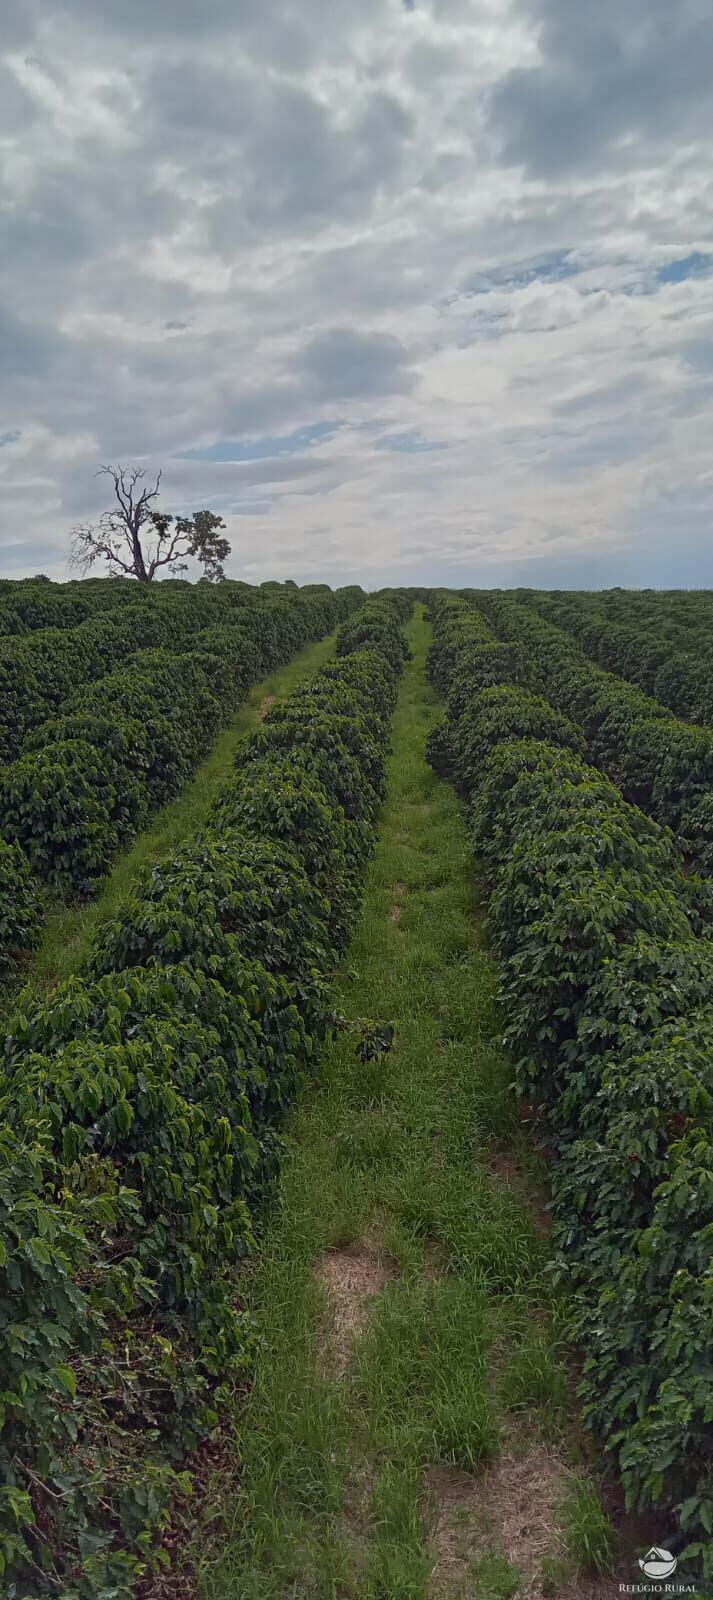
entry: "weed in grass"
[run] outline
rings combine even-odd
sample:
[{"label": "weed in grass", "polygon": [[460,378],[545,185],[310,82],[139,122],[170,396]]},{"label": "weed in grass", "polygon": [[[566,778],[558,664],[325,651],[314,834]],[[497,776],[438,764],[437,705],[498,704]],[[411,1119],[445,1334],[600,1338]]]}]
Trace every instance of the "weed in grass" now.
[{"label": "weed in grass", "polygon": [[487,1303],[462,1280],[417,1283],[412,1289],[400,1282],[391,1286],[378,1305],[358,1355],[357,1393],[368,1415],[373,1448],[379,1453],[385,1440],[392,1449],[400,1432],[404,1435],[400,1455],[415,1447],[424,1460],[435,1457],[472,1469],[493,1456],[498,1445],[498,1425],[487,1383],[488,1359],[491,1340]]},{"label": "weed in grass", "polygon": [[512,1411],[529,1411],[540,1410],[548,1432],[563,1425],[568,1397],[567,1377],[551,1329],[547,1326],[542,1327],[532,1320],[532,1307],[529,1316],[524,1319],[521,1327],[511,1341],[511,1350],[499,1392],[502,1405]]},{"label": "weed in grass", "polygon": [[331,1213],[325,1213],[324,1240],[325,1248],[338,1249],[357,1244],[363,1235],[368,1219],[367,1196],[362,1174],[358,1168],[349,1166],[341,1169],[331,1187]]},{"label": "weed in grass", "polygon": [[388,1192],[388,1201],[403,1227],[422,1239],[437,1237],[439,1227],[440,1211],[437,1192],[433,1184],[428,1156],[416,1152],[411,1153],[402,1170],[395,1174],[393,1184]]},{"label": "weed in grass", "polygon": [[350,1085],[346,1086],[346,1103],[349,1108],[362,1106],[371,1107],[387,1105],[393,1096],[394,1074],[392,1060],[388,1054],[360,1065],[360,1069]]},{"label": "weed in grass", "polygon": [[[515,1099],[512,1091],[510,1066],[498,1049],[481,1044],[477,1056],[477,1071],[470,1072],[471,1115],[478,1128],[481,1140],[512,1141],[518,1127]],[[472,1066],[472,1052],[468,1050],[468,1061]]]},{"label": "weed in grass", "polygon": [[349,1166],[361,1170],[379,1167],[388,1160],[394,1137],[392,1122],[389,1116],[377,1108],[370,1108],[360,1114],[346,1118],[335,1134],[334,1155],[336,1164]]},{"label": "weed in grass", "polygon": [[595,1485],[591,1479],[575,1476],[569,1482],[562,1498],[560,1513],[562,1533],[568,1551],[577,1570],[603,1573],[611,1569],[615,1546],[614,1531]]},{"label": "weed in grass", "polygon": [[517,1294],[526,1286],[536,1289],[541,1279],[543,1262],[541,1242],[533,1222],[523,1206],[521,1198],[509,1190],[481,1166],[473,1169],[468,1190],[463,1194],[462,1184],[449,1168],[449,1181],[442,1199],[440,1222],[441,1236],[452,1265],[472,1283],[477,1284],[496,1294]]},{"label": "weed in grass", "polygon": [[420,1475],[416,1464],[388,1462],[382,1469],[375,1482],[372,1503],[373,1535],[368,1547],[364,1591],[369,1600],[427,1600],[428,1563],[424,1527],[419,1504]]},{"label": "weed in grass", "polygon": [[408,1288],[423,1277],[427,1268],[428,1250],[427,1243],[423,1236],[406,1225],[400,1216],[393,1217],[387,1213],[381,1225],[381,1234],[385,1250],[394,1264],[396,1272]]},{"label": "weed in grass", "polygon": [[522,1578],[520,1572],[504,1558],[496,1554],[490,1554],[474,1562],[467,1590],[462,1588],[452,1600],[512,1600],[521,1593]]},{"label": "weed in grass", "polygon": [[566,1555],[553,1555],[545,1558],[540,1566],[539,1577],[539,1586],[544,1600],[556,1600],[562,1591],[570,1584],[574,1574],[574,1565],[570,1557]]}]

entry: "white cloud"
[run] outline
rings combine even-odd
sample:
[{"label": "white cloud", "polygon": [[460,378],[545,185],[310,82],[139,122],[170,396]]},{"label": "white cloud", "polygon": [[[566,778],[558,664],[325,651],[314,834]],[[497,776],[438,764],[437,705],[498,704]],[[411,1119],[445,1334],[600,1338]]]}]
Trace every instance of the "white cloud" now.
[{"label": "white cloud", "polygon": [[[189,0],[119,0],[104,9],[83,0],[31,0],[0,64],[0,162],[4,171],[0,313],[5,375],[0,397],[0,541],[8,571],[64,572],[70,522],[97,509],[98,460],[162,462],[167,501],[209,505],[225,514],[235,544],[231,570],[256,579],[289,572],[304,578],[478,582],[600,570],[602,581],[666,581],[665,543],[676,538],[681,582],[713,582],[705,535],[713,505],[709,458],[713,418],[713,277],[703,268],[713,245],[713,184],[703,152],[710,135],[710,98],[701,62],[713,35],[704,0],[633,0],[628,10],[610,0],[584,15],[567,0],[368,0],[262,0],[207,0],[199,12]],[[292,432],[330,422],[332,434],[288,457],[239,462],[178,459],[195,446]],[[681,282],[665,281],[670,261],[691,256],[704,264]]]}]

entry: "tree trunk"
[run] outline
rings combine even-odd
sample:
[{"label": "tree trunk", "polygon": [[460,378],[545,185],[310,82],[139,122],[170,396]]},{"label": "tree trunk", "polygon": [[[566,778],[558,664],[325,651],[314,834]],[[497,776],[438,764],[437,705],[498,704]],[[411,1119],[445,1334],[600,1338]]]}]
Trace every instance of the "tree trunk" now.
[{"label": "tree trunk", "polygon": [[135,525],[131,530],[132,536],[133,565],[135,574],[139,580],[144,583],[151,581],[151,574],[147,571],[144,560],[138,529]]}]

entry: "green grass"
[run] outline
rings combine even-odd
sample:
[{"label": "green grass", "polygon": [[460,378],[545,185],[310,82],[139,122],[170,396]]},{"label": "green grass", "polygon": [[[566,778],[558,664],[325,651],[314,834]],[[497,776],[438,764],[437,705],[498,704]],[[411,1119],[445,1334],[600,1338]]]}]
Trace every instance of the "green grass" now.
[{"label": "green grass", "polygon": [[[568,1393],[546,1273],[546,1237],[527,1198],[535,1182],[517,1120],[494,999],[495,971],[483,938],[464,819],[451,790],[434,776],[424,760],[425,737],[441,713],[423,669],[429,634],[420,606],[409,630],[414,659],[405,672],[394,724],[388,801],[338,1004],[347,1017],[395,1023],[392,1052],[364,1065],[355,1054],[355,1036],[343,1032],[325,1054],[318,1079],[290,1121],[283,1177],[247,1287],[259,1341],[253,1388],[235,1421],[237,1477],[228,1489],[219,1478],[203,1489],[205,1526],[189,1555],[204,1600],[425,1600],[433,1591],[433,1513],[427,1491],[429,1468],[464,1470],[479,1478],[513,1435],[524,1453],[533,1440],[554,1439],[566,1451]],[[383,1267],[383,1283],[343,1374],[330,1367],[328,1302],[320,1267],[325,1252],[356,1248]],[[476,1586],[461,1591],[494,1599],[516,1593],[519,1579],[496,1544],[484,1540]],[[569,1507],[568,1516],[583,1554],[601,1536],[591,1519]],[[509,1150],[509,1178],[499,1176],[497,1155]],[[220,1539],[208,1536],[212,1518],[220,1519]]]},{"label": "green grass", "polygon": [[215,798],[230,776],[239,743],[258,721],[262,702],[270,695],[280,700],[313,676],[334,652],[336,634],[305,647],[287,665],[256,685],[232,720],[220,734],[211,753],[176,799],[157,811],[150,828],[139,835],[129,849],[117,858],[110,873],[98,885],[98,897],[88,904],[64,903],[48,895],[45,927],[41,943],[28,964],[14,978],[0,998],[0,1010],[7,1010],[20,984],[29,984],[39,995],[80,969],[98,927],[114,913],[142,869],[167,853],[202,827]]},{"label": "green grass", "polygon": [[575,1568],[587,1571],[605,1572],[610,1568],[614,1551],[613,1530],[597,1489],[590,1480],[575,1476],[564,1493],[561,1510],[563,1534],[568,1553]]},{"label": "green grass", "polygon": [[476,1565],[472,1575],[472,1586],[457,1600],[514,1600],[521,1591],[520,1573],[500,1555],[484,1556]]}]

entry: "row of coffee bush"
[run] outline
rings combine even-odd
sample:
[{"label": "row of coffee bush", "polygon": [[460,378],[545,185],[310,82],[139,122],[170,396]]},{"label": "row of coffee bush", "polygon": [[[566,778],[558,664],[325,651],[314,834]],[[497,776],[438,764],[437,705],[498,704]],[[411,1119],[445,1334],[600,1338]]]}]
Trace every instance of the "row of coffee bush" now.
[{"label": "row of coffee bush", "polygon": [[680,716],[695,722],[713,722],[713,607],[709,593],[651,594],[616,591],[599,594],[537,594],[524,591],[522,598],[548,620],[570,632],[599,665],[635,683]]},{"label": "row of coffee bush", "polygon": [[98,939],[87,972],[64,984],[44,1002],[23,998],[7,1029],[0,1117],[0,1515],[4,1588],[23,1600],[61,1594],[67,1600],[128,1600],[158,1543],[172,1497],[184,1484],[185,1453],[219,1425],[227,1403],[251,1367],[252,1333],[240,1300],[240,1263],[253,1243],[253,1219],[279,1157],[281,1116],[310,1071],[332,1025],[329,981],[357,907],[384,789],[388,728],[406,645],[400,627],[411,605],[399,596],[369,605],[375,633],[362,629],[358,649],[332,662],[270,715],[240,746],[234,772],[204,832],[149,871]]},{"label": "row of coffee bush", "polygon": [[[71,629],[87,620],[102,617],[118,619],[125,609],[143,609],[149,614],[165,608],[181,608],[191,632],[211,624],[222,610],[231,610],[243,597],[248,599],[256,594],[294,590],[296,586],[292,579],[283,584],[269,580],[257,587],[232,579],[213,584],[204,578],[196,584],[184,579],[168,578],[147,585],[125,578],[90,578],[57,584],[41,576],[22,580],[0,580],[0,637],[28,635],[40,629]],[[312,590],[324,589],[326,585],[311,585]]]},{"label": "row of coffee bush", "polygon": [[[136,605],[139,585],[127,579],[116,579],[109,583],[104,579],[86,579],[63,583],[56,583],[41,575],[19,580],[0,579],[0,637],[26,635],[36,630],[73,627],[98,613],[115,611],[124,604]],[[141,585],[140,592],[151,605],[162,585]]]},{"label": "row of coffee bush", "polygon": [[[0,964],[33,943],[39,926],[37,879],[66,893],[87,894],[125,840],[144,826],[150,813],[178,792],[254,682],[293,655],[307,641],[327,634],[358,603],[359,591],[320,589],[240,592],[238,605],[224,599],[215,613],[214,626],[180,636],[184,606],[124,607],[119,623],[89,622],[56,636],[68,642],[87,629],[116,629],[119,639],[114,670],[87,683],[61,695],[60,707],[26,737],[22,754],[0,771]],[[161,636],[165,624],[165,648],[150,648],[150,641]],[[210,596],[199,595],[199,621]],[[48,636],[40,631],[31,637],[39,647]],[[147,631],[135,631],[136,618],[147,622]]]},{"label": "row of coffee bush", "polygon": [[122,666],[129,657],[146,650],[194,651],[212,655],[224,629],[239,626],[256,645],[269,638],[281,602],[336,602],[338,621],[365,598],[358,588],[340,590],[338,602],[326,586],[264,585],[259,590],[237,582],[192,585],[171,580],[147,587],[124,579],[66,586],[91,592],[91,597],[77,597],[72,604],[89,608],[83,618],[70,626],[44,626],[21,636],[0,638],[0,763],[16,758],[29,736],[80,690]]},{"label": "row of coffee bush", "polygon": [[552,1174],[553,1243],[576,1339],[584,1352],[582,1386],[587,1418],[616,1456],[630,1506],[668,1510],[696,1573],[713,1577],[713,1293],[713,945],[701,936],[672,834],[625,800],[609,779],[582,759],[583,730],[517,680],[527,652],[489,637],[485,619],[465,601],[439,595],[434,600],[433,677],[447,700],[448,719],[432,736],[429,753],[436,770],[453,779],[470,808],[474,839],[490,888],[490,921],[502,968],[502,1004],[520,1092],[540,1104],[554,1153]]},{"label": "row of coffee bush", "polygon": [[593,664],[573,638],[526,606],[498,591],[472,595],[498,635],[518,645],[529,666],[524,670],[528,683],[583,729],[588,760],[608,774],[627,799],[651,814],[659,822],[673,829],[694,870],[713,873],[713,729],[680,720],[668,707],[653,700],[643,690]]}]

